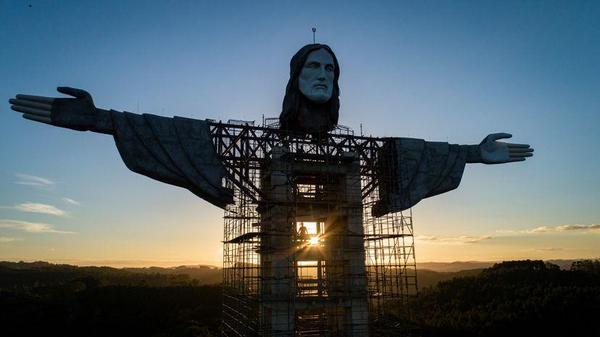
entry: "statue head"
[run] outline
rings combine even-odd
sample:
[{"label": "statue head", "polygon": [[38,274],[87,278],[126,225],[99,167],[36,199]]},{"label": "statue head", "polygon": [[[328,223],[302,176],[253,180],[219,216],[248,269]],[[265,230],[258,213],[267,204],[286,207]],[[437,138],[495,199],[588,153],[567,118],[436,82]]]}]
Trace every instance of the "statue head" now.
[{"label": "statue head", "polygon": [[339,74],[339,65],[334,53],[329,46],[321,44],[310,44],[301,48],[292,58],[290,62],[290,78],[287,85],[284,99],[282,112],[280,116],[280,128],[305,133],[320,133],[332,130],[337,125],[339,114],[339,88],[338,84]]}]

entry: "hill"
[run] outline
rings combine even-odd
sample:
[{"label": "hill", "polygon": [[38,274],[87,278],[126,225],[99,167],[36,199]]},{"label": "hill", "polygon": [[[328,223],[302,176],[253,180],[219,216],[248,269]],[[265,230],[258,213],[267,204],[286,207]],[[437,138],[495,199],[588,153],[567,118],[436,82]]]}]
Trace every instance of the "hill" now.
[{"label": "hill", "polygon": [[[0,262],[0,321],[3,336],[59,335],[64,336],[155,336],[194,337],[219,335],[222,294],[220,285],[205,285],[201,283],[218,279],[219,268],[189,266],[173,268],[139,268],[119,269],[107,267],[78,267],[67,265],[55,265],[44,262],[26,263]],[[495,264],[489,268],[449,272],[418,270],[421,293],[406,303],[390,302],[384,317],[376,322],[372,336],[468,337],[523,336],[600,336],[600,328],[596,321],[600,314],[600,261],[576,261],[567,269],[542,261],[510,261]]]},{"label": "hill", "polygon": [[17,337],[49,335],[72,336],[144,336],[203,337],[218,336],[221,317],[221,285],[202,285],[216,279],[214,274],[221,272],[213,268],[189,267],[172,270],[171,268],[132,270],[125,270],[106,267],[79,267],[67,265],[55,265],[44,262],[26,263],[0,262],[0,324],[3,336]]},{"label": "hill", "polygon": [[[455,261],[453,262],[419,262],[417,265],[418,270],[424,269],[439,272],[458,272],[468,270],[489,268],[502,261]],[[555,259],[553,260],[546,260],[546,262],[559,266],[562,269],[569,269],[574,262],[581,260],[582,259]]]},{"label": "hill", "polygon": [[600,261],[576,261],[567,271],[556,265],[542,261],[509,261],[496,264],[472,276],[459,277],[440,282],[436,286],[425,289],[407,303],[398,303],[390,305],[387,318],[382,322],[381,335],[437,336],[490,336],[600,336],[600,326],[596,323],[600,313]]},{"label": "hill", "polygon": [[441,272],[425,269],[419,269],[417,272],[417,279],[419,291],[421,291],[424,289],[435,286],[440,282],[450,280],[458,277],[462,277],[475,276],[481,273],[485,269],[481,268],[482,269],[475,269],[463,270],[455,272]]},{"label": "hill", "polygon": [[483,261],[457,261],[453,262],[423,262],[417,263],[417,271],[424,269],[433,271],[438,272],[457,272],[465,270],[481,269],[486,268],[493,266],[495,262]]},{"label": "hill", "polygon": [[77,280],[93,280],[100,285],[118,285],[151,286],[157,287],[179,285],[201,285],[220,284],[222,277],[221,269],[208,266],[185,266],[170,268],[151,267],[147,268],[126,268],[120,269],[109,267],[81,267],[63,264],[53,264],[46,262],[11,262],[1,261],[0,266],[0,289],[4,289],[36,287],[44,285],[50,286],[63,284]]}]

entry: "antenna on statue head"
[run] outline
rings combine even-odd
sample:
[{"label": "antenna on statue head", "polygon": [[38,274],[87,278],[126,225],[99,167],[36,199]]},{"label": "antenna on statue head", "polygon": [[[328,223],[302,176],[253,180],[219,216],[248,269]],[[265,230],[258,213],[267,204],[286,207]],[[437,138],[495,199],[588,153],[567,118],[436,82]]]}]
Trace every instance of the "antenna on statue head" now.
[{"label": "antenna on statue head", "polygon": [[315,38],[316,28],[314,27],[312,27],[313,37],[313,44],[317,43],[315,42]]}]

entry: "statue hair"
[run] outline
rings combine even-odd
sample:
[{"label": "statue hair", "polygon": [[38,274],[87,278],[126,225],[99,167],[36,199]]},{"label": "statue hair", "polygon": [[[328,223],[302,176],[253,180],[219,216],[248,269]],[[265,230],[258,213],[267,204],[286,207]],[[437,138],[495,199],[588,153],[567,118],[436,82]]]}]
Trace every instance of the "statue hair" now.
[{"label": "statue hair", "polygon": [[[287,130],[305,132],[299,120],[300,112],[304,109],[320,110],[327,114],[327,125],[322,126],[319,131],[324,132],[333,130],[338,123],[340,102],[339,104],[339,87],[338,82],[340,71],[337,59],[333,51],[328,45],[322,44],[308,44],[301,48],[292,58],[290,62],[290,77],[287,85],[281,113],[279,118],[280,122],[280,128]],[[330,53],[334,62],[334,75],[332,95],[329,101],[322,104],[317,104],[311,101],[302,94],[299,88],[298,80],[299,76],[310,53],[319,49],[323,49]]]}]

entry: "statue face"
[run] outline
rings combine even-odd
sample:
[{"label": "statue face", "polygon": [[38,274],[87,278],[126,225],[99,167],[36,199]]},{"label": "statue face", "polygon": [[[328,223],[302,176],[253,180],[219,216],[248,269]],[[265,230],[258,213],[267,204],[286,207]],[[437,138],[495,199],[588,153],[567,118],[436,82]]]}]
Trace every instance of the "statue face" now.
[{"label": "statue face", "polygon": [[311,101],[315,103],[320,104],[327,102],[332,96],[334,76],[334,67],[335,67],[333,58],[325,49],[320,49],[310,53],[308,56],[299,76],[298,81],[299,88],[303,95]]}]

